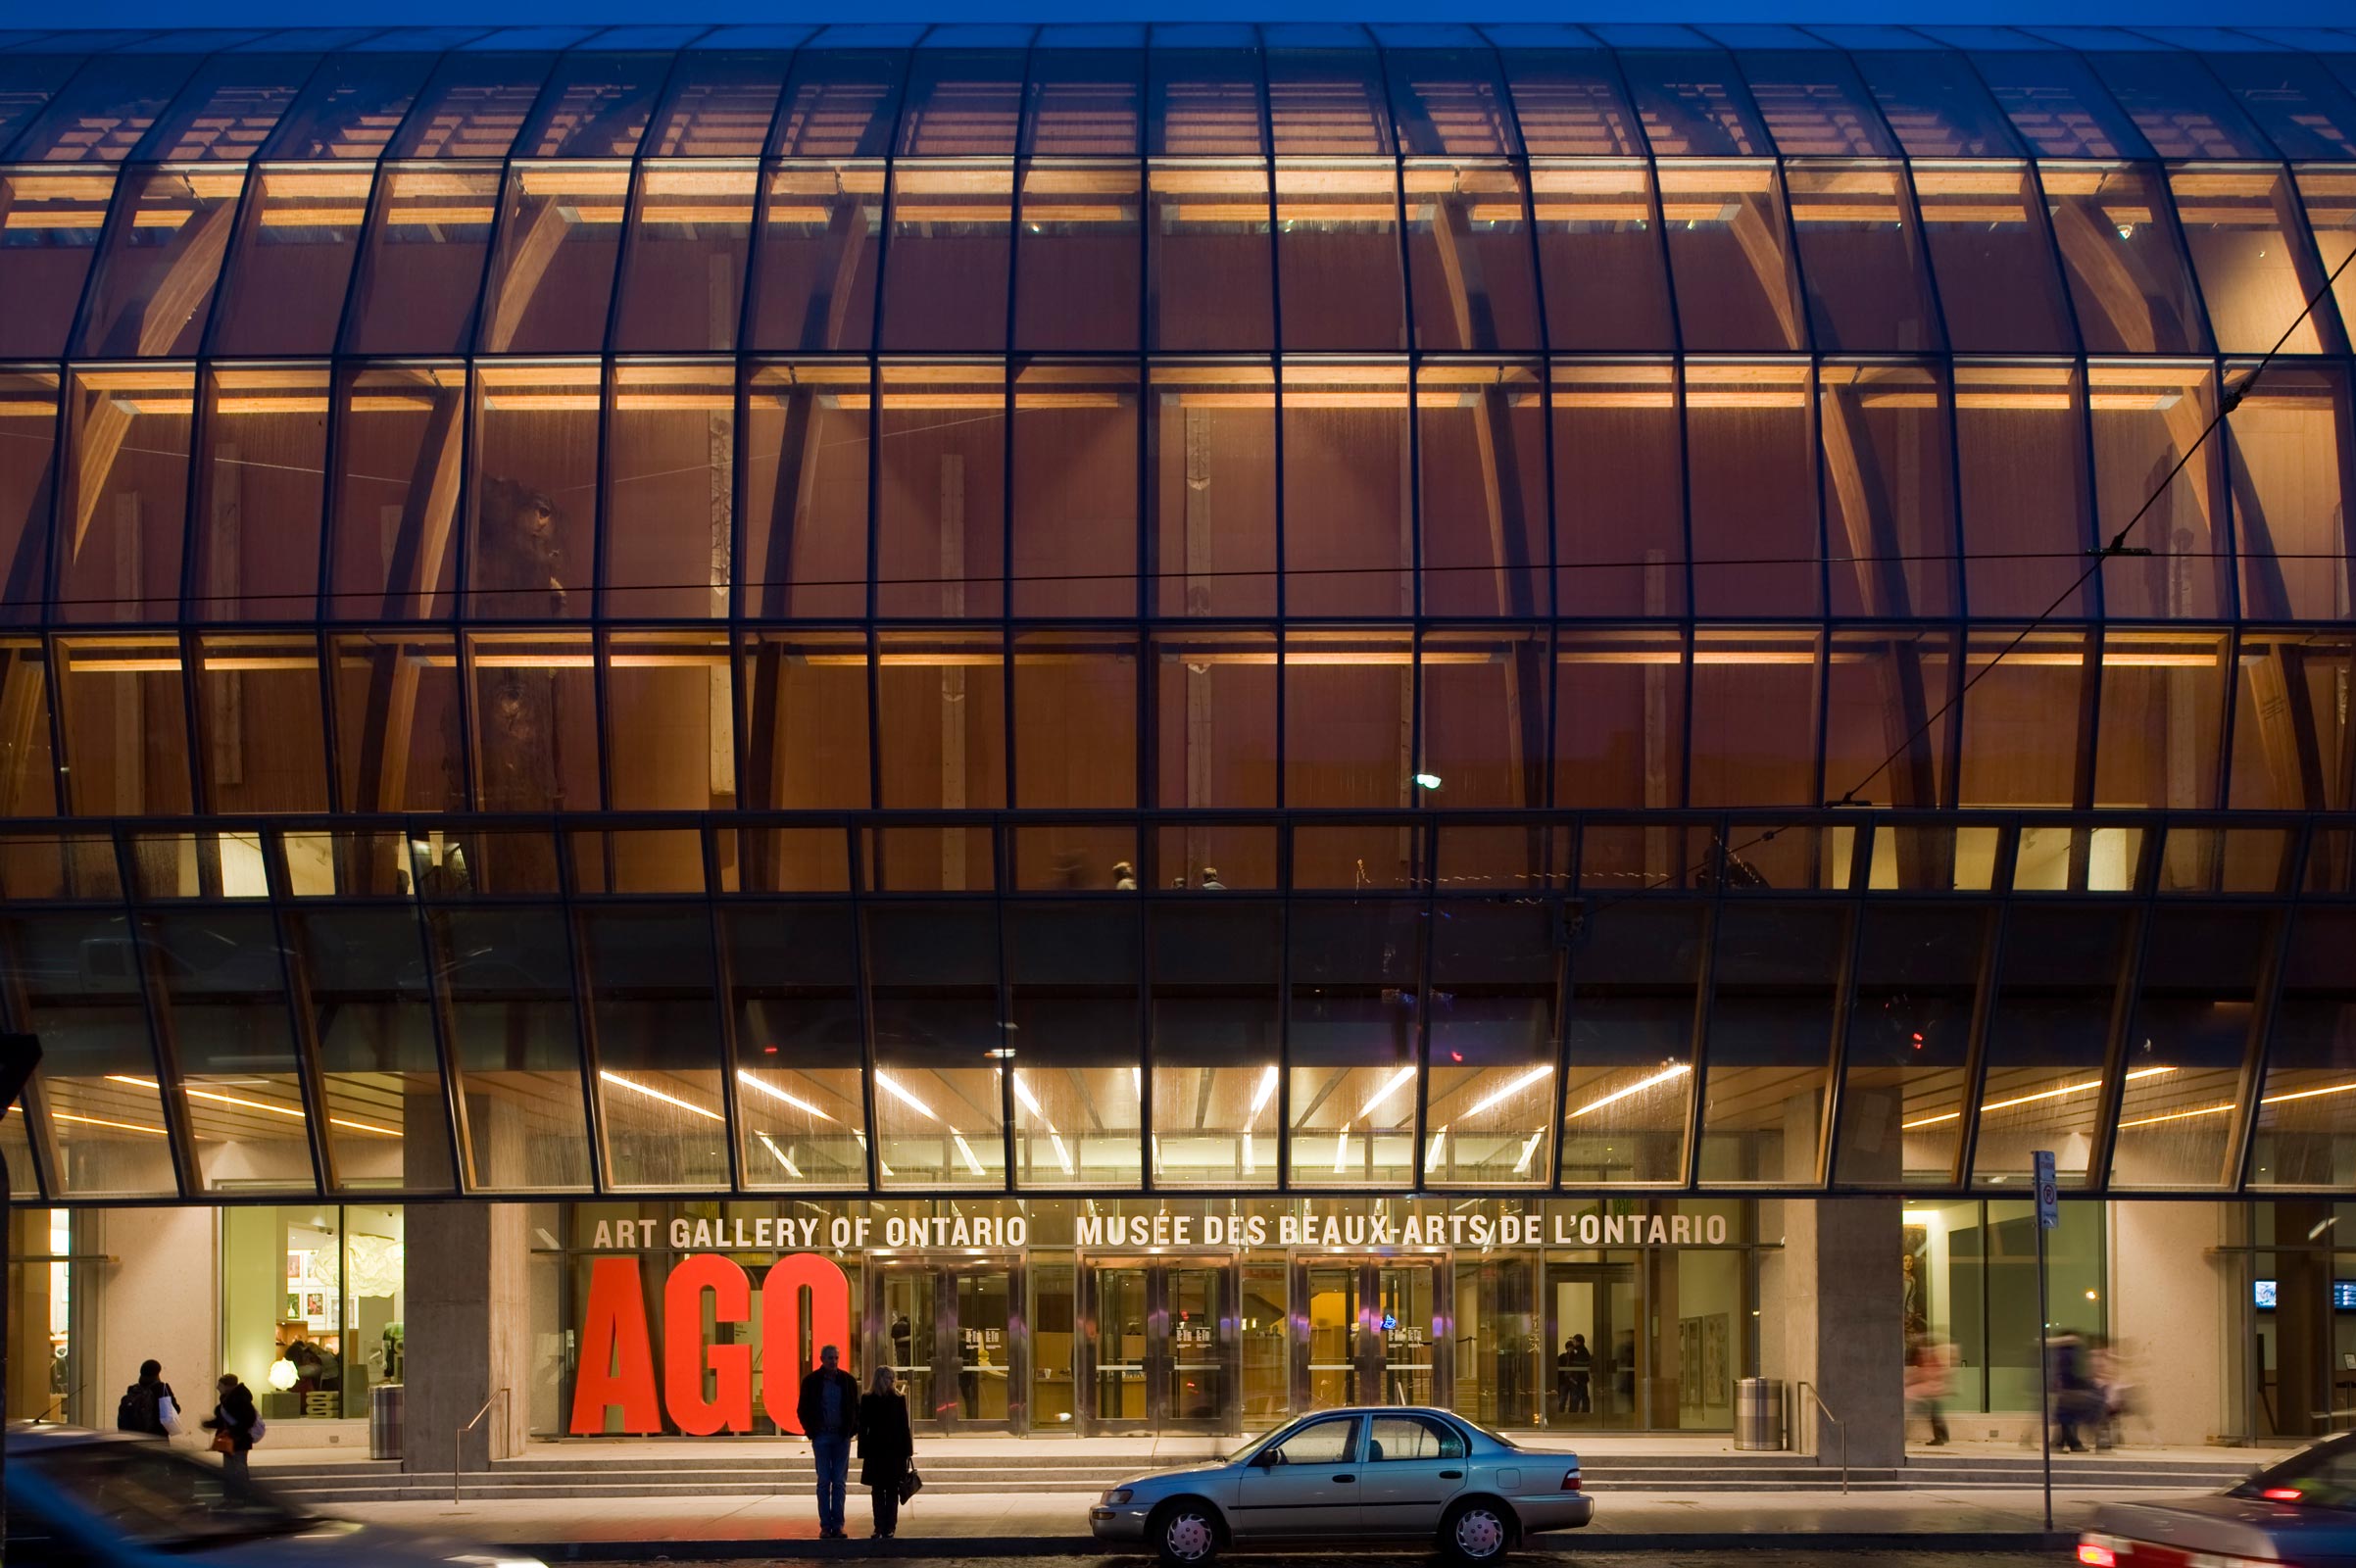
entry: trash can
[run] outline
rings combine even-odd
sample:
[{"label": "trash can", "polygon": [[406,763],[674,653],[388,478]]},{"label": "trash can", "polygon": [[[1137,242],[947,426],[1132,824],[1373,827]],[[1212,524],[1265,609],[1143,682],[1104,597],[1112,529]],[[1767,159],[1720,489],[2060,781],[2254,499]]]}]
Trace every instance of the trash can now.
[{"label": "trash can", "polygon": [[1786,1446],[1784,1387],[1780,1380],[1753,1377],[1737,1380],[1735,1387],[1734,1447],[1739,1450],[1783,1450]]},{"label": "trash can", "polygon": [[403,1453],[405,1417],[404,1389],[400,1384],[379,1384],[372,1389],[369,1417],[369,1451],[371,1459],[400,1459]]}]

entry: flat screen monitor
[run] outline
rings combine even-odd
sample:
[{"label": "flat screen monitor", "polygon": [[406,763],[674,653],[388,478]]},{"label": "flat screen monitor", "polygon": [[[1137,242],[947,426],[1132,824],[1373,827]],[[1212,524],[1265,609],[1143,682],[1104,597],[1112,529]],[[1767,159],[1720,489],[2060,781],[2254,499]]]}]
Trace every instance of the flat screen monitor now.
[{"label": "flat screen monitor", "polygon": [[2261,1279],[2254,1282],[2254,1299],[2255,1307],[2260,1310],[2271,1310],[2277,1307],[2278,1299],[2278,1281],[2270,1279]]},{"label": "flat screen monitor", "polygon": [[2332,1303],[2335,1310],[2356,1310],[2356,1280],[2333,1280],[2331,1288]]}]

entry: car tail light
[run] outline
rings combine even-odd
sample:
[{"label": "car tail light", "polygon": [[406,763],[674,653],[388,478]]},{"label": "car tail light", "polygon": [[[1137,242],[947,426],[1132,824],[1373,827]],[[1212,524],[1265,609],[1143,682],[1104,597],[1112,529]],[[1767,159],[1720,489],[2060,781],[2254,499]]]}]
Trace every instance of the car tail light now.
[{"label": "car tail light", "polygon": [[2077,1561],[2087,1568],[2117,1568],[2118,1561],[2117,1554],[2113,1548],[2090,1540],[2083,1540],[2078,1546]]},{"label": "car tail light", "polygon": [[1565,1492],[1578,1492],[1582,1490],[1581,1470],[1575,1467],[1565,1472],[1559,1490]]},{"label": "car tail light", "polygon": [[2268,1500],[2296,1502],[2302,1499],[2304,1493],[2296,1488],[2268,1488],[2263,1490],[2261,1495]]}]

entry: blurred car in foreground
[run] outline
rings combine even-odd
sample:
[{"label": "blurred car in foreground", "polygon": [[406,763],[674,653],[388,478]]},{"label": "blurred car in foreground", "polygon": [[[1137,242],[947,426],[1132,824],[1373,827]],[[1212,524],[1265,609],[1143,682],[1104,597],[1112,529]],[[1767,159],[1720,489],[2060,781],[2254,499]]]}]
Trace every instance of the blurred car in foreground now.
[{"label": "blurred car in foreground", "polygon": [[2311,1446],[2222,1494],[2164,1503],[2101,1503],[2078,1546],[2078,1561],[2087,1568],[2349,1568],[2356,1563],[2356,1434],[2343,1434]]},{"label": "blurred car in foreground", "polygon": [[529,1555],[438,1541],[313,1515],[272,1497],[266,1487],[231,1484],[219,1466],[140,1436],[48,1425],[11,1426],[6,1439],[6,1560],[11,1568],[145,1568],[167,1562],[216,1568],[545,1568]]},{"label": "blurred car in foreground", "polygon": [[1143,1476],[1109,1488],[1090,1513],[1096,1539],[1115,1546],[1147,1545],[1174,1568],[1201,1568],[1227,1545],[1319,1545],[1345,1540],[1431,1542],[1461,1564],[1492,1564],[1533,1533],[1582,1527],[1593,1517],[1575,1453],[1529,1451],[1449,1412],[1422,1406],[1348,1408],[1308,1415],[1259,1437],[1215,1465]]}]

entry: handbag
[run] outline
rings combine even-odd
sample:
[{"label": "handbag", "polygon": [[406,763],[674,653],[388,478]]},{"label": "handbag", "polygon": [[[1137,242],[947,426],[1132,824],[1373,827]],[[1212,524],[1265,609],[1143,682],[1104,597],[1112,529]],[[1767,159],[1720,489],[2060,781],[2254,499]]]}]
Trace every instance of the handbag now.
[{"label": "handbag", "polygon": [[898,1490],[899,1501],[903,1504],[908,1503],[923,1487],[922,1479],[911,1459],[900,1483]]},{"label": "handbag", "polygon": [[215,1433],[210,1446],[212,1450],[218,1453],[228,1454],[236,1450],[236,1443],[233,1434],[225,1427]]}]

